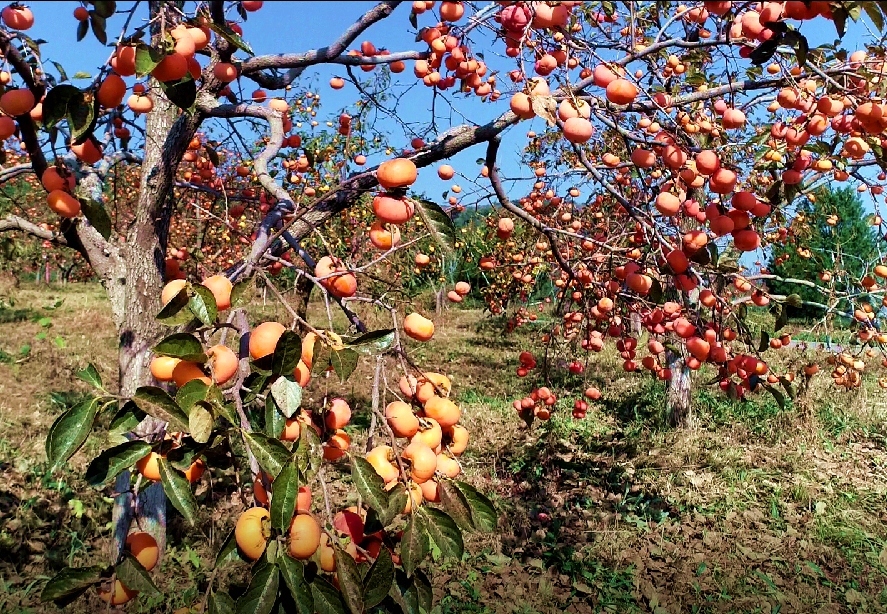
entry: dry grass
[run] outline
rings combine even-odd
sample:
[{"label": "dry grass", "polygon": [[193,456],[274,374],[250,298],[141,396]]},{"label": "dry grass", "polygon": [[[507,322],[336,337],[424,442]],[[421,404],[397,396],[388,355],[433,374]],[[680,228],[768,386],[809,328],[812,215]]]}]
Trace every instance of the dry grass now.
[{"label": "dry grass", "polygon": [[[471,555],[460,564],[445,564],[434,580],[442,614],[460,612],[887,612],[887,398],[875,387],[849,393],[835,391],[824,376],[813,379],[808,398],[809,415],[779,408],[765,392],[741,404],[700,388],[694,398],[698,422],[693,430],[669,430],[661,424],[662,389],[640,376],[624,376],[612,351],[596,356],[587,376],[605,392],[584,421],[573,420],[566,409],[573,397],[565,394],[561,411],[545,427],[526,431],[509,405],[530,384],[515,377],[514,368],[525,330],[507,336],[477,311],[453,308],[436,318],[437,332],[432,343],[410,345],[419,366],[448,373],[473,439],[463,461],[467,479],[492,496],[502,512],[499,534],[470,538]],[[81,453],[61,476],[47,476],[42,438],[67,401],[88,389],[73,374],[90,361],[111,382],[116,362],[114,330],[100,287],[85,285],[9,288],[13,308],[28,311],[22,321],[0,323],[0,358],[0,392],[0,612],[39,611],[36,601],[43,579],[62,564],[84,564],[107,559],[110,503],[75,477],[86,458]],[[195,600],[208,579],[213,555],[206,538],[217,545],[241,501],[214,481],[212,489],[203,484],[199,496],[215,503],[195,532],[174,521],[170,549],[155,579],[171,598],[164,602],[140,602],[132,610],[166,612]],[[353,401],[359,424],[368,409],[372,362],[365,358],[347,384],[324,378],[312,383],[306,403],[315,403],[330,393]],[[256,319],[287,318],[270,296],[254,296]],[[372,329],[389,326],[389,314],[360,306]],[[326,322],[325,306],[312,303],[310,321]],[[584,382],[564,378],[560,389],[582,390]],[[385,365],[395,389],[397,364]],[[96,451],[104,443],[95,436],[86,449]],[[334,313],[333,327],[342,331],[345,321]],[[334,492],[347,493],[347,484],[337,480]]]}]

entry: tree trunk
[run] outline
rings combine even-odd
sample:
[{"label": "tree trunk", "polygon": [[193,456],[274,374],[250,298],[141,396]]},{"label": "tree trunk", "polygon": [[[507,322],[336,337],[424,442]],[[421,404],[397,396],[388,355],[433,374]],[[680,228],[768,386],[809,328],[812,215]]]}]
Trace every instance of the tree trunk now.
[{"label": "tree trunk", "polygon": [[666,404],[667,420],[671,426],[680,427],[692,427],[693,420],[691,400],[691,388],[690,371],[680,354],[667,350],[666,354],[667,366],[671,371],[672,376],[667,385],[666,398]]}]

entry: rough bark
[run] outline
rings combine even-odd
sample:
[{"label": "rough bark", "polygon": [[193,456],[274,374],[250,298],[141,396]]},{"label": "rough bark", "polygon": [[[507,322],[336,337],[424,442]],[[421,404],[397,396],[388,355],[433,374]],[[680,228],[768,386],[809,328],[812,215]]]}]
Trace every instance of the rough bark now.
[{"label": "rough bark", "polygon": [[692,427],[693,419],[691,400],[691,388],[690,371],[680,354],[667,350],[666,354],[667,366],[671,371],[672,377],[668,383],[666,395],[666,411],[669,424],[676,427]]}]

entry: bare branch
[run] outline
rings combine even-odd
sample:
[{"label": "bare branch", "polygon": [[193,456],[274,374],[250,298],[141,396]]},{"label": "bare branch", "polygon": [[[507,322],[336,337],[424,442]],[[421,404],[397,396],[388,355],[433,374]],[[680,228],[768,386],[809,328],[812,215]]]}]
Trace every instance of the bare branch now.
[{"label": "bare branch", "polygon": [[11,231],[19,231],[37,238],[48,241],[61,246],[67,246],[67,239],[60,233],[45,229],[40,226],[15,215],[7,215],[4,219],[0,219],[0,233]]}]

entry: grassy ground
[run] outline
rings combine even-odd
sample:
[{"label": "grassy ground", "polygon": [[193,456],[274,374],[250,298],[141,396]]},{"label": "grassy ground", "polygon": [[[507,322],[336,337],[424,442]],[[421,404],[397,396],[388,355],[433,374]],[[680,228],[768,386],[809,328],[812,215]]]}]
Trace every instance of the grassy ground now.
[{"label": "grassy ground", "polygon": [[[449,374],[473,439],[463,459],[468,479],[492,498],[502,513],[498,535],[471,537],[465,560],[441,566],[434,578],[440,614],[565,612],[887,612],[887,398],[874,387],[848,393],[835,391],[824,374],[814,379],[803,408],[780,408],[767,393],[740,404],[700,384],[694,387],[695,429],[671,430],[663,426],[664,389],[642,376],[622,374],[614,354],[597,355],[588,376],[605,394],[581,422],[569,417],[570,396],[547,425],[526,431],[509,404],[530,385],[513,375],[523,331],[508,335],[478,311],[454,308],[436,319],[438,332],[431,343],[414,349],[417,363]],[[0,612],[43,612],[37,598],[44,582],[61,566],[110,561],[110,492],[90,490],[78,476],[87,458],[81,453],[57,475],[47,474],[42,440],[55,417],[87,390],[72,374],[91,361],[108,380],[115,371],[115,342],[109,310],[97,285],[0,287],[0,429]],[[164,603],[139,600],[129,611],[166,612],[197,602],[212,572],[213,554],[243,503],[236,492],[204,479],[197,498],[214,504],[193,530],[172,519],[169,552],[153,577],[168,598]],[[331,388],[354,401],[358,413],[368,402],[370,367],[367,360],[345,385]],[[311,319],[320,323],[327,317],[321,305],[314,305]],[[87,441],[87,452],[104,447],[98,434]],[[385,326],[385,314],[366,314],[376,326]],[[578,390],[583,384],[579,376],[562,383]],[[71,611],[99,611],[82,601]],[[280,314],[268,297],[265,315]]]}]

